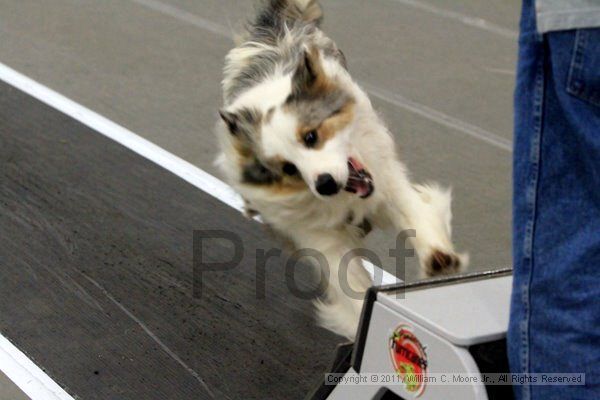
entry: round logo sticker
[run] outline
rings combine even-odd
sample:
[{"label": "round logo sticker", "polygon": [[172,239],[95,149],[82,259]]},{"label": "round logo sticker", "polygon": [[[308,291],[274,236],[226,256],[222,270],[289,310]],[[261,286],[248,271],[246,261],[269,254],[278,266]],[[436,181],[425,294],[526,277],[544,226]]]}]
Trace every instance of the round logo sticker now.
[{"label": "round logo sticker", "polygon": [[427,366],[427,356],[424,347],[414,334],[410,326],[404,324],[397,327],[392,334],[389,340],[389,348],[392,361],[395,370],[399,375],[403,382],[407,391],[412,393],[417,397],[421,396],[425,389]]}]

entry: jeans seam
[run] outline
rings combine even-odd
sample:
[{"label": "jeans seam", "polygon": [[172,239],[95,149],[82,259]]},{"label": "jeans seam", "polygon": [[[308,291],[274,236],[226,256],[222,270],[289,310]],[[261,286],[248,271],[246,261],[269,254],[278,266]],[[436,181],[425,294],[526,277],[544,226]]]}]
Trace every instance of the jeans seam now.
[{"label": "jeans seam", "polygon": [[581,30],[577,30],[575,34],[575,40],[573,48],[573,53],[570,65],[567,80],[567,91],[573,95],[577,95],[581,94],[581,90],[582,88],[580,82],[578,81],[579,73],[578,73],[582,66],[583,60],[583,50],[585,46],[585,34]]},{"label": "jeans seam", "polygon": [[586,86],[585,75],[583,71],[585,68],[585,62],[586,48],[589,38],[588,39],[589,34],[588,29],[578,29],[575,34],[575,38],[572,57],[568,73],[566,85],[566,92],[580,100],[595,106],[600,106],[600,93]]},{"label": "jeans seam", "polygon": [[[540,163],[545,89],[545,78],[544,69],[546,53],[544,45],[540,44],[540,56],[536,70],[534,93],[533,118],[533,133],[531,139],[531,148],[529,156],[530,168],[530,175],[528,179],[526,200],[528,213],[524,242],[524,264],[528,266],[528,272],[522,288],[522,300],[524,311],[524,319],[520,328],[521,332],[521,372],[531,372],[530,347],[530,289],[533,275],[534,263],[533,248],[537,214],[537,201],[539,186]],[[523,400],[531,399],[531,387],[527,385],[522,385]]]}]

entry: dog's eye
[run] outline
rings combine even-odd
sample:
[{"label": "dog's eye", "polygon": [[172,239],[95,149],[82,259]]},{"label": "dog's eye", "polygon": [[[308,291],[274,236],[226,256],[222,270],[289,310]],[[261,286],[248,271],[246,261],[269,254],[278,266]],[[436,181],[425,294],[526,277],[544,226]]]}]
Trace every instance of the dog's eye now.
[{"label": "dog's eye", "polygon": [[315,146],[318,140],[318,135],[316,130],[312,130],[305,134],[304,138],[303,139],[306,146],[310,148]]},{"label": "dog's eye", "polygon": [[295,175],[298,171],[296,166],[294,164],[287,162],[285,164],[284,162],[282,169],[285,174],[291,176]]}]

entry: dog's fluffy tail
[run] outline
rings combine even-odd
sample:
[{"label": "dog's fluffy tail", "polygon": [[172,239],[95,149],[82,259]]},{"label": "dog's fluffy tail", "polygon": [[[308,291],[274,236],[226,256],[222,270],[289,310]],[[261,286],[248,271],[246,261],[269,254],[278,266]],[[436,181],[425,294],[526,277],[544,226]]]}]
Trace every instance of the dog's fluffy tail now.
[{"label": "dog's fluffy tail", "polygon": [[356,334],[363,306],[363,296],[356,296],[359,292],[364,294],[373,283],[369,275],[364,268],[363,263],[355,261],[347,265],[347,286],[345,291],[342,287],[336,280],[339,274],[336,268],[332,269],[332,274],[335,278],[330,280],[328,288],[323,299],[319,299],[315,301],[318,324],[329,330],[353,340]]},{"label": "dog's fluffy tail", "polygon": [[360,318],[363,301],[355,300],[350,299],[344,296],[337,296],[334,298],[330,298],[326,300],[315,300],[315,305],[317,313],[317,323],[324,328],[354,341]]},{"label": "dog's fluffy tail", "polygon": [[[248,36],[253,40],[261,42],[273,42],[278,38],[285,34],[285,30],[299,23],[318,25],[321,21],[323,16],[322,9],[318,0],[263,0],[259,2],[257,14],[255,18],[248,26]],[[248,37],[241,36],[236,39],[236,42],[248,40]]]},{"label": "dog's fluffy tail", "polygon": [[279,27],[284,23],[292,24],[298,21],[302,21],[306,23],[319,23],[322,18],[322,9],[318,0],[263,0],[259,6],[259,11],[253,26],[268,28]]}]

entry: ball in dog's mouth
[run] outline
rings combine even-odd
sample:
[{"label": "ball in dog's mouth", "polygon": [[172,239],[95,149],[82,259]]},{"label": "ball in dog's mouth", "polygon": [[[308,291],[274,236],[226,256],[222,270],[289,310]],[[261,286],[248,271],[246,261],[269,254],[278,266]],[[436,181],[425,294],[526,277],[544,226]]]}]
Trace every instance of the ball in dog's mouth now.
[{"label": "ball in dog's mouth", "polygon": [[345,189],[348,192],[357,194],[361,198],[367,198],[374,192],[374,186],[372,176],[359,161],[352,157],[351,156],[348,160],[349,177]]}]

